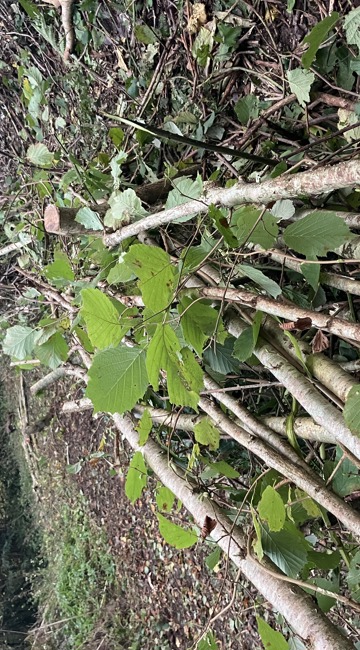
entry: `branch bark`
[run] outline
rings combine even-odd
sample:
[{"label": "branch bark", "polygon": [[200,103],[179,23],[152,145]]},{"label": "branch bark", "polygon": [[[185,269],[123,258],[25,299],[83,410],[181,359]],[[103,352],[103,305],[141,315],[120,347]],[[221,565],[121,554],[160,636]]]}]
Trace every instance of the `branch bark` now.
[{"label": "branch bark", "polygon": [[252,184],[238,183],[229,189],[217,188],[207,190],[199,199],[193,200],[179,206],[153,214],[129,225],[109,235],[105,236],[104,241],[106,246],[113,247],[130,237],[138,235],[142,231],[156,228],[190,215],[205,213],[211,204],[228,207],[233,207],[245,203],[267,203],[281,199],[302,196],[311,196],[358,185],[360,176],[360,159],[339,163],[333,166],[328,166],[312,171],[308,171],[265,181],[260,184]]}]

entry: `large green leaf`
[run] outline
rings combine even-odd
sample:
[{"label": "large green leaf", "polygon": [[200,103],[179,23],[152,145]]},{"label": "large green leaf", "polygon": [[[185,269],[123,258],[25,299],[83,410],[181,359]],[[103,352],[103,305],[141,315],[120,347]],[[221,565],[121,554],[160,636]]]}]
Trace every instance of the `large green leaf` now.
[{"label": "large green leaf", "polygon": [[333,251],[352,237],[348,226],[342,219],[331,212],[319,210],[308,215],[302,219],[289,225],[284,232],[284,240],[288,247],[304,255],[309,259],[315,259],[319,256],[325,256],[329,251]]},{"label": "large green leaf", "polygon": [[295,94],[300,105],[305,109],[306,103],[310,102],[310,92],[311,86],[315,79],[315,75],[311,72],[300,68],[295,69],[287,72],[287,76],[289,83],[291,92]]},{"label": "large green leaf", "polygon": [[358,385],[353,386],[347,396],[345,406],[343,413],[346,423],[350,430],[356,435],[360,436],[360,384],[356,384]]},{"label": "large green leaf", "polygon": [[175,286],[176,272],[175,268],[171,264],[170,256],[163,250],[157,247],[149,246],[142,244],[134,244],[125,256],[125,263],[136,275],[139,279],[139,285],[145,305],[154,312],[160,311],[168,307],[172,300]]},{"label": "large green leaf", "polygon": [[[186,177],[179,178],[172,181],[174,188],[169,194],[164,208],[169,209],[185,203],[192,199],[197,199],[202,195],[203,187],[201,176],[199,174],[194,182],[193,179]],[[176,220],[177,223],[187,221],[191,219],[194,215],[190,214],[185,217]]]},{"label": "large green leaf", "polygon": [[[217,323],[219,315],[215,309],[203,301],[194,301],[191,297],[184,296],[179,304],[178,309],[181,319],[181,325],[186,342],[191,345],[201,358],[205,341],[215,333],[215,327]],[[219,327],[223,328],[222,320],[220,318]]]},{"label": "large green leaf", "polygon": [[149,380],[155,390],[158,390],[159,384],[159,373],[161,369],[166,371],[167,375],[167,386],[171,403],[184,406],[189,406],[196,411],[199,399],[199,393],[203,385],[203,373],[189,348],[181,348],[180,343],[173,329],[167,324],[159,324],[151,341],[148,348],[146,360],[146,364],[148,372]]},{"label": "large green leaf", "polygon": [[259,515],[262,520],[266,521],[269,527],[270,531],[276,532],[281,530],[285,522],[286,516],[285,506],[281,497],[277,491],[271,486],[267,486],[264,491],[258,506]]},{"label": "large green leaf", "polygon": [[102,411],[113,413],[123,413],[133,408],[138,400],[143,396],[148,386],[148,381],[145,362],[145,353],[139,348],[129,348],[121,344],[118,348],[104,350],[96,354],[88,373],[89,379],[86,394],[92,401],[95,412]]},{"label": "large green leaf", "polygon": [[234,353],[234,345],[235,339],[229,336],[223,344],[217,344],[206,349],[203,356],[205,363],[214,371],[224,375],[235,373],[239,373],[240,369],[239,363],[233,355]]},{"label": "large green leaf", "polygon": [[6,330],[6,335],[3,344],[3,352],[17,360],[25,360],[27,356],[31,355],[41,333],[29,327],[17,325]]},{"label": "large green leaf", "polygon": [[192,546],[198,541],[198,536],[195,530],[185,530],[180,526],[171,522],[159,513],[156,512],[159,524],[160,533],[167,543],[178,549],[184,549]]},{"label": "large green leaf", "polygon": [[69,349],[66,341],[59,331],[50,337],[47,341],[42,344],[37,346],[35,350],[36,355],[42,363],[52,369],[56,368],[67,359]]},{"label": "large green leaf", "polygon": [[261,531],[261,540],[264,553],[287,575],[291,577],[296,577],[307,563],[308,555],[308,551],[311,550],[311,546],[291,522],[286,521],[280,532],[272,532],[266,527],[260,523]]},{"label": "large green leaf", "polygon": [[308,69],[314,61],[317,52],[321,44],[325,39],[330,31],[335,25],[339,18],[339,14],[334,11],[331,15],[326,17],[313,27],[303,40],[303,43],[310,44],[307,50],[303,55],[301,61],[304,68]]},{"label": "large green leaf", "polygon": [[263,313],[259,311],[256,314],[252,325],[244,329],[236,340],[234,346],[233,352],[233,356],[240,361],[243,362],[247,361],[252,355],[258,339]]},{"label": "large green leaf", "polygon": [[258,631],[262,642],[266,650],[289,650],[289,645],[283,635],[279,632],[274,630],[265,620],[258,616],[256,618],[258,627]]},{"label": "large green leaf", "polygon": [[[110,346],[117,346],[129,328],[128,322],[121,324],[121,317],[118,311],[110,299],[98,289],[89,288],[81,290],[82,301],[81,314],[86,324],[87,331],[92,344],[99,349],[103,349]],[[125,306],[121,307],[125,310]]]},{"label": "large green leaf", "polygon": [[277,219],[270,212],[266,212],[261,216],[261,210],[252,206],[242,206],[233,212],[232,221],[233,230],[238,240],[238,246],[242,245],[246,242],[250,242],[261,245],[263,248],[268,249],[274,246],[278,231]]},{"label": "large green leaf", "polygon": [[134,455],[130,463],[125,485],[125,493],[132,503],[134,503],[141,496],[142,492],[146,485],[147,481],[147,470],[142,453],[138,450]]}]

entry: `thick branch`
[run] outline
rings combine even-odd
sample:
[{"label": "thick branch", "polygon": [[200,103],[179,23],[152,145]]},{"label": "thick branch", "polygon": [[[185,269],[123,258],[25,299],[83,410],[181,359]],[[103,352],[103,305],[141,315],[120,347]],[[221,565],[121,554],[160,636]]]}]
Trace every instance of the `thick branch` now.
[{"label": "thick branch", "polygon": [[353,160],[321,168],[315,171],[308,171],[265,181],[260,184],[249,184],[239,183],[228,189],[218,188],[210,189],[199,199],[190,201],[174,208],[156,213],[127,226],[109,235],[105,236],[104,241],[107,246],[113,247],[130,237],[138,235],[141,231],[153,229],[193,214],[206,213],[211,204],[228,207],[233,207],[245,203],[267,203],[281,199],[316,195],[343,188],[351,187],[359,184],[360,172],[360,160]]},{"label": "thick branch", "polygon": [[[348,448],[360,460],[360,439],[349,430],[344,421],[342,414],[325,399],[313,386],[308,379],[297,370],[279,353],[269,343],[259,340],[254,353],[265,367],[280,381],[319,425],[325,427],[337,442]],[[237,338],[247,326],[243,321],[234,315],[228,322],[228,331]]]},{"label": "thick branch", "polygon": [[268,314],[284,318],[290,321],[295,321],[298,319],[308,318],[312,320],[310,326],[327,331],[340,337],[345,337],[360,342],[360,325],[314,311],[300,308],[290,303],[281,303],[272,299],[246,291],[235,289],[227,289],[211,287],[206,287],[199,290],[199,294],[205,298],[236,303],[249,307],[258,311],[262,311]]},{"label": "thick branch", "polygon": [[39,380],[31,386],[30,391],[32,395],[35,395],[42,390],[46,388],[53,383],[66,376],[71,376],[75,377],[80,380],[86,381],[86,374],[79,368],[73,368],[66,366],[62,366],[57,368]]},{"label": "thick branch", "polygon": [[258,562],[246,554],[246,541],[236,526],[230,534],[231,524],[223,514],[218,510],[214,504],[193,494],[188,483],[176,472],[169,465],[165,454],[161,452],[155,442],[150,439],[144,446],[139,447],[137,434],[129,417],[123,417],[117,414],[113,416],[116,425],[135,451],[141,451],[146,461],[164,485],[168,487],[185,506],[199,526],[202,526],[206,516],[217,518],[217,524],[211,535],[223,550],[258,590],[272,605],[278,611],[286,618],[294,630],[298,634],[308,643],[311,650],[352,650],[353,646],[322,613],[311,598],[300,589],[270,575]]}]

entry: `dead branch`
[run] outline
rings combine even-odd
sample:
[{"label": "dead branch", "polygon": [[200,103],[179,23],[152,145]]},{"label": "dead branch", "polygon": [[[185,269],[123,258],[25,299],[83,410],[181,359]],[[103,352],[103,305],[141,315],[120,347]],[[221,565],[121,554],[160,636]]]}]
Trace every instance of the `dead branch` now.
[{"label": "dead branch", "polygon": [[63,56],[64,61],[67,61],[69,58],[74,46],[75,36],[73,25],[72,16],[72,5],[75,0],[45,0],[45,2],[52,5],[57,9],[61,9],[61,19],[64,32],[65,36],[65,48]]}]

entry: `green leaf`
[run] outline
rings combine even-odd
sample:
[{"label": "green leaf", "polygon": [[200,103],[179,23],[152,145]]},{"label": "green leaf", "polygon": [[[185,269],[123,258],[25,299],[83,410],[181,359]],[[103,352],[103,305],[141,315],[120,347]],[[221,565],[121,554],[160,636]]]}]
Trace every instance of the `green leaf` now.
[{"label": "green leaf", "polygon": [[222,461],[218,461],[213,463],[210,463],[210,467],[212,471],[218,474],[225,476],[225,477],[234,479],[239,477],[240,475],[241,474],[225,461],[223,459]]},{"label": "green leaf", "polygon": [[164,486],[158,488],[156,496],[156,501],[158,509],[164,512],[170,512],[174,504],[175,496],[171,490]]},{"label": "green leaf", "polygon": [[214,569],[219,563],[221,556],[221,550],[219,546],[216,546],[214,550],[205,558],[205,562],[207,566],[210,570],[214,570]]},{"label": "green leaf", "polygon": [[226,339],[225,344],[219,344],[207,348],[203,355],[204,361],[212,370],[221,374],[225,375],[239,372],[240,368],[238,361],[233,357],[235,340],[232,336]]},{"label": "green leaf", "polygon": [[268,530],[264,525],[260,523],[262,547],[265,554],[287,575],[291,577],[296,577],[306,565],[308,557],[308,552],[311,548],[309,544],[302,535],[291,522],[286,521],[280,532],[273,532]]},{"label": "green leaf", "polygon": [[358,550],[353,557],[350,562],[350,566],[349,571],[347,575],[347,582],[351,593],[351,597],[357,602],[360,602],[360,550]]},{"label": "green leaf", "polygon": [[134,190],[130,188],[123,191],[116,190],[110,197],[108,202],[110,207],[106,213],[104,220],[104,226],[111,228],[116,229],[138,220],[147,214],[145,209],[141,206],[141,201],[137,196]]},{"label": "green leaf", "polygon": [[[169,209],[181,205],[193,199],[197,199],[202,195],[203,189],[203,184],[199,173],[195,181],[191,178],[183,177],[177,179],[173,179],[172,184],[174,185],[174,189],[169,194],[164,208]],[[175,221],[179,223],[187,221],[193,218],[194,214],[190,214],[185,217],[180,218]]]},{"label": "green leaf", "polygon": [[167,372],[167,386],[171,403],[184,406],[189,406],[197,411],[200,391],[203,385],[203,374],[201,369],[190,350],[186,348],[181,349],[180,343],[173,329],[167,324],[159,324],[149,345],[146,358],[146,364],[150,382],[156,391],[159,386],[159,373],[161,368]]},{"label": "green leaf", "polygon": [[[218,317],[218,313],[214,308],[202,301],[194,301],[191,297],[184,296],[178,306],[178,310],[181,317],[181,324],[184,337],[187,343],[191,345],[201,358],[204,344],[215,332],[215,328]],[[220,327],[224,327],[221,318],[219,322]]]},{"label": "green leaf", "polygon": [[159,513],[156,512],[159,523],[160,532],[165,541],[172,546],[178,549],[188,548],[194,545],[198,540],[198,536],[194,530],[185,530],[180,526],[171,522]]},{"label": "green leaf", "polygon": [[134,33],[137,40],[141,43],[147,45],[154,44],[158,43],[158,39],[156,35],[152,29],[146,24],[140,25],[135,25],[134,29]]},{"label": "green leaf", "polygon": [[109,130],[109,136],[115,146],[115,147],[120,148],[120,147],[124,140],[125,134],[123,130],[119,127],[111,127]]},{"label": "green leaf", "polygon": [[53,155],[44,144],[38,142],[37,144],[29,146],[26,156],[29,161],[35,165],[41,167],[50,167],[53,162]]},{"label": "green leaf", "polygon": [[360,49],[360,7],[357,7],[348,13],[344,21],[344,27],[346,34],[346,40],[349,45],[356,45]]},{"label": "green leaf", "polygon": [[279,220],[283,220],[290,219],[294,215],[295,211],[295,207],[293,201],[289,199],[281,199],[276,201],[274,205],[271,209],[271,213]]},{"label": "green leaf", "polygon": [[93,404],[95,412],[103,411],[113,413],[123,413],[133,408],[138,400],[143,397],[148,385],[144,351],[139,348],[129,348],[124,345],[117,348],[104,350],[96,354],[88,372],[89,380],[85,395],[90,398]]},{"label": "green leaf", "polygon": [[103,230],[103,226],[101,222],[97,213],[88,207],[84,207],[79,209],[75,217],[75,221],[83,225],[86,229],[93,230]]},{"label": "green leaf", "polygon": [[214,221],[218,231],[223,236],[226,243],[232,248],[238,247],[238,241],[231,229],[230,224],[228,220],[228,210],[218,208],[213,205],[209,205],[209,217]]},{"label": "green leaf", "polygon": [[327,570],[336,569],[340,564],[341,560],[341,556],[339,551],[329,552],[318,552],[311,549],[308,553],[308,557],[309,565],[313,568],[317,568],[323,570]]},{"label": "green leaf", "polygon": [[234,107],[235,112],[240,123],[245,126],[247,125],[250,119],[256,119],[259,114],[259,100],[257,96],[252,94],[249,94],[242,98],[237,101]]},{"label": "green leaf", "polygon": [[75,276],[70,263],[68,256],[64,252],[59,250],[54,250],[54,262],[44,267],[44,273],[47,279],[51,282],[58,287],[67,286],[69,282],[73,281]]},{"label": "green leaf", "polygon": [[[338,577],[334,575],[332,579],[328,579],[320,577],[316,577],[311,580],[311,582],[319,587],[335,593],[339,593],[339,582]],[[321,610],[325,613],[329,612],[332,607],[336,604],[336,597],[332,598],[329,596],[320,593],[316,593],[316,598],[319,606]]]},{"label": "green leaf", "polygon": [[295,94],[300,105],[304,108],[306,105],[306,103],[310,101],[310,92],[311,86],[315,79],[315,75],[311,72],[299,68],[292,70],[287,72],[287,76],[289,83],[291,92]]},{"label": "green leaf", "polygon": [[3,342],[3,352],[17,360],[24,360],[31,355],[41,333],[29,327],[17,325],[8,329],[7,329],[5,338]]},{"label": "green leaf", "polygon": [[[360,474],[357,467],[346,457],[345,457],[336,472],[331,484],[333,491],[341,497],[344,497],[352,493],[360,490]],[[330,471],[334,469],[343,456],[343,451],[337,447],[335,463],[331,463],[330,467]]]},{"label": "green leaf", "polygon": [[328,34],[335,25],[339,18],[339,14],[334,11],[331,15],[326,17],[314,26],[303,40],[303,44],[308,43],[309,45],[308,49],[303,55],[301,61],[304,68],[308,69],[314,61],[317,52],[322,42],[324,41]]},{"label": "green leaf", "polygon": [[216,244],[216,240],[208,236],[202,236],[201,244],[184,250],[181,255],[181,257],[184,261],[184,269],[187,271],[191,271],[198,267],[202,262],[209,254],[213,248]]},{"label": "green leaf", "polygon": [[309,264],[303,263],[300,267],[302,273],[305,278],[311,287],[313,288],[314,292],[316,292],[318,288],[320,276],[320,272],[321,268],[320,264]]},{"label": "green leaf", "polygon": [[267,486],[264,491],[258,506],[258,512],[261,519],[267,522],[270,530],[275,532],[281,530],[285,522],[286,516],[285,506],[281,497],[277,491],[272,486]]},{"label": "green leaf", "polygon": [[[98,289],[89,288],[81,291],[82,300],[81,315],[85,321],[87,330],[91,343],[100,350],[110,346],[117,346],[129,328],[129,323],[121,324],[120,314],[110,299]],[[122,306],[125,312],[126,307]]]},{"label": "green leaf", "polygon": [[256,618],[258,627],[258,631],[262,642],[266,650],[289,650],[289,644],[281,633],[272,629],[268,623],[263,619],[258,616]]},{"label": "green leaf", "polygon": [[239,361],[244,362],[248,360],[251,356],[257,343],[260,327],[263,315],[262,312],[257,312],[254,318],[253,325],[244,329],[235,342],[233,352],[233,356],[237,358]]},{"label": "green leaf", "polygon": [[220,436],[219,430],[211,422],[210,418],[205,417],[197,424],[195,424],[194,429],[195,438],[197,442],[203,445],[209,446],[209,449],[214,451],[219,448]]},{"label": "green leaf", "polygon": [[32,19],[36,18],[39,14],[39,8],[36,6],[37,5],[29,0],[19,0],[19,3],[26,12],[31,19]]},{"label": "green leaf", "polygon": [[269,212],[265,212],[260,221],[261,210],[251,206],[243,206],[233,212],[232,223],[234,227],[235,234],[238,239],[238,247],[249,241],[261,245],[263,248],[268,249],[274,246],[278,232],[277,219]]},{"label": "green leaf", "polygon": [[119,259],[119,262],[115,264],[115,266],[111,268],[107,277],[107,282],[110,284],[108,285],[126,283],[136,278],[135,274],[132,271],[126,264],[124,259],[125,253],[122,253]]},{"label": "green leaf", "polygon": [[134,455],[130,463],[125,485],[125,494],[133,504],[140,496],[147,483],[147,470],[142,453],[138,450]]},{"label": "green leaf", "polygon": [[274,298],[280,295],[282,291],[280,287],[276,282],[269,278],[261,271],[253,266],[245,264],[241,264],[236,266],[236,272],[242,277],[247,277],[251,279],[255,283],[263,289],[270,295]]},{"label": "green leaf", "polygon": [[139,279],[139,285],[145,305],[154,312],[161,311],[167,308],[172,300],[174,292],[177,274],[175,269],[171,263],[170,256],[163,250],[154,246],[149,246],[142,244],[134,244],[129,250],[125,257],[125,262],[130,269],[134,272]]},{"label": "green leaf", "polygon": [[143,413],[143,414],[136,429],[139,434],[139,445],[141,446],[145,444],[148,438],[153,426],[152,419],[147,408]]},{"label": "green leaf", "polygon": [[360,384],[353,386],[347,396],[345,406],[343,413],[346,423],[350,430],[356,435],[360,436]]},{"label": "green leaf", "polygon": [[67,343],[63,336],[58,331],[44,343],[36,347],[36,355],[41,362],[42,363],[52,369],[56,368],[67,359],[69,348]]},{"label": "green leaf", "polygon": [[309,259],[315,259],[319,256],[325,256],[328,252],[333,250],[342,245],[352,237],[348,226],[342,219],[331,212],[323,211],[319,210],[308,215],[302,219],[288,226],[285,230],[283,235],[286,245],[297,252],[303,254]]}]

